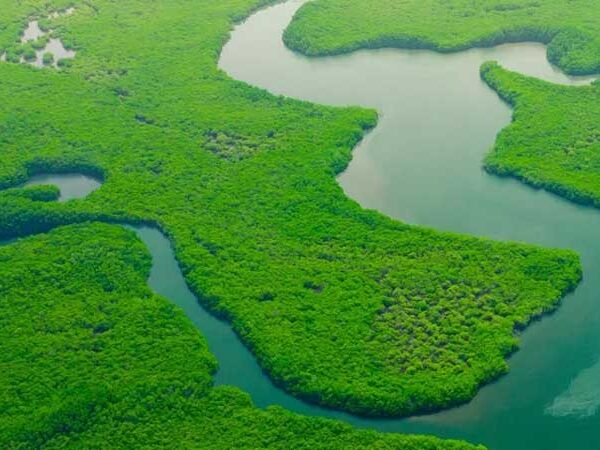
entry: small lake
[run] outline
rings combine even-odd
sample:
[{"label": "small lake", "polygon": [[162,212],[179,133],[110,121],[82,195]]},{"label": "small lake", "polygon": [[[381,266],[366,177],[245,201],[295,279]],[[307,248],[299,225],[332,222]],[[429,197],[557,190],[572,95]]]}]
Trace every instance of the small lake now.
[{"label": "small lake", "polygon": [[300,412],[339,417],[356,425],[387,431],[426,433],[483,443],[493,450],[600,449],[600,293],[600,211],[572,204],[545,191],[537,191],[517,181],[490,176],[481,169],[483,158],[493,144],[497,133],[511,121],[511,110],[479,79],[479,67],[485,61],[496,60],[509,69],[557,83],[577,85],[589,83],[591,78],[570,78],[548,63],[544,45],[533,43],[506,45],[451,54],[399,49],[367,50],[336,57],[307,58],[287,50],[280,39],[283,31],[304,0],[295,0],[259,11],[235,29],[221,56],[220,67],[234,78],[279,94],[330,105],[360,105],[378,109],[381,121],[355,151],[351,164],[338,180],[347,194],[365,207],[375,209],[402,221],[447,231],[577,250],[583,259],[584,281],[556,313],[529,327],[522,336],[521,350],[510,359],[511,372],[497,382],[483,388],[473,401],[464,406],[433,415],[402,420],[360,418],[302,407],[247,388],[259,405],[275,403]]},{"label": "small lake", "polygon": [[66,173],[62,174],[43,174],[32,176],[25,185],[26,186],[53,185],[59,187],[60,191],[58,201],[62,202],[75,199],[82,199],[101,187],[102,183],[100,180],[82,174],[74,173]]}]

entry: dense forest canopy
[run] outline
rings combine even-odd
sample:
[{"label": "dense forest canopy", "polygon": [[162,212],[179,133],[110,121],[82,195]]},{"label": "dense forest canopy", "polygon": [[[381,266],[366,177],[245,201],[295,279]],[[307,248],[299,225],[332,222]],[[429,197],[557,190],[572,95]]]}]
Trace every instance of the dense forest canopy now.
[{"label": "dense forest canopy", "polygon": [[277,408],[260,409],[253,407],[247,395],[232,387],[212,387],[212,375],[217,365],[204,340],[180,310],[164,299],[153,295],[146,284],[150,266],[150,256],[132,232],[117,226],[87,224],[65,227],[0,248],[0,341],[0,443],[3,448],[267,448],[337,448],[419,450],[476,449],[468,444],[453,441],[354,430],[348,425],[324,419],[302,417]]},{"label": "dense forest canopy", "polygon": [[537,187],[542,187],[576,202],[600,206],[600,107],[600,84],[594,82],[591,86],[571,87],[556,85],[508,71],[493,63],[482,66],[482,77],[503,99],[512,105],[515,110],[513,123],[501,132],[493,150],[487,157],[485,163],[486,169],[496,174],[516,176]]},{"label": "dense forest canopy", "polygon": [[600,73],[600,3],[594,0],[412,0],[376,0],[368,2],[357,0],[316,0],[305,5],[299,12],[285,34],[285,41],[293,49],[311,55],[335,54],[362,48],[392,47],[433,49],[439,51],[457,51],[478,46],[489,46],[510,42],[536,41],[548,44],[548,55],[551,61],[567,72],[573,74]]},{"label": "dense forest canopy", "polygon": [[[78,2],[26,0],[18,3],[4,0],[0,28],[0,49],[18,52],[16,43],[29,17],[45,18],[53,11],[75,5],[74,15],[40,20],[78,54],[62,69],[37,69],[8,61],[0,64],[0,186],[8,189],[0,193],[0,237],[46,232],[58,226],[93,220],[155,223],[171,238],[188,283],[204,305],[229,321],[272,378],[295,395],[330,406],[370,415],[402,415],[449,406],[471,399],[480,385],[507,371],[506,357],[517,347],[514,326],[524,326],[533,317],[553,309],[580,280],[580,262],[573,252],[460,236],[402,224],[373,211],[365,211],[345,196],[334,177],[347,166],[353,145],[377,122],[376,112],[357,108],[331,108],[283,98],[232,80],[216,68],[218,55],[233,23],[264,2],[248,0],[92,1]],[[74,170],[95,175],[106,183],[88,198],[63,204],[52,202],[57,192],[49,188],[16,189],[30,175],[41,171],[62,172]],[[73,227],[68,233],[81,235],[78,242],[87,238],[86,228]],[[24,292],[35,287],[32,282],[22,286]]]}]

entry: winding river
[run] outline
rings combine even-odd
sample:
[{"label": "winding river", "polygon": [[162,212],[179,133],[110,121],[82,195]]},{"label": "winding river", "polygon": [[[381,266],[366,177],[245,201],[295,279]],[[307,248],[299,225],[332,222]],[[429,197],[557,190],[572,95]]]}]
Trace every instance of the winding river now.
[{"label": "winding river", "polygon": [[[168,240],[157,228],[130,225],[154,256],[149,286],[181,307],[203,334],[221,366],[214,382],[235,385],[249,393],[258,407],[276,404],[300,413],[340,419],[358,426],[389,432],[426,433],[483,443],[493,450],[600,449],[600,367],[600,310],[596,293],[600,291],[600,241],[595,238],[600,226],[600,212],[581,207],[513,180],[496,178],[481,171],[481,162],[499,130],[510,121],[510,110],[479,80],[479,64],[495,58],[506,67],[555,82],[572,84],[587,83],[589,79],[571,79],[547,64],[544,47],[537,44],[510,45],[446,55],[423,51],[383,50],[357,52],[346,56],[310,59],[291,53],[281,42],[281,33],[304,0],[295,0],[259,11],[235,29],[219,63],[231,76],[274,92],[320,103],[338,105],[357,104],[376,108],[382,115],[378,126],[355,151],[352,163],[338,180],[348,195],[364,205],[404,221],[452,231],[574,249],[582,255],[585,279],[574,294],[570,295],[558,312],[531,326],[522,336],[521,350],[510,359],[511,372],[497,382],[487,386],[468,405],[431,415],[406,419],[366,419],[304,403],[275,387],[227,324],[204,311],[186,285]],[[100,187],[99,181],[77,174],[35,176],[28,184],[56,184],[61,190],[60,202],[84,197]]]},{"label": "winding river", "polygon": [[[573,85],[591,82],[590,78],[570,78],[548,63],[544,45],[532,43],[514,44],[450,54],[398,49],[367,50],[337,57],[307,58],[289,51],[282,43],[282,32],[304,0],[295,0],[261,10],[236,27],[221,54],[220,67],[235,79],[287,96],[330,105],[361,105],[376,108],[381,116],[378,126],[356,149],[351,164],[338,180],[347,194],[365,207],[376,209],[402,221],[455,232],[573,249],[581,253],[585,280],[554,315],[534,324],[522,336],[521,350],[510,359],[511,373],[483,389],[470,404],[437,414],[403,420],[369,420],[345,417],[349,422],[386,431],[415,432],[462,438],[499,450],[600,449],[600,375],[600,239],[600,211],[572,204],[547,192],[534,190],[515,180],[490,176],[481,169],[483,157],[493,144],[497,133],[511,121],[511,110],[479,78],[479,65],[488,60],[498,60],[504,67],[553,82]],[[246,388],[260,404],[265,404],[264,393]],[[293,403],[281,402],[284,407],[299,410]]]}]

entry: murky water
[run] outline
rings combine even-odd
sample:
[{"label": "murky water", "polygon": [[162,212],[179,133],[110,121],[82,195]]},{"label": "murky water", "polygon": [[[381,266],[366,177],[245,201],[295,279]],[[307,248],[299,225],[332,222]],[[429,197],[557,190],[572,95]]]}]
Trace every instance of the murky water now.
[{"label": "murky water", "polygon": [[[511,373],[483,389],[470,404],[434,415],[401,420],[368,420],[345,416],[349,422],[382,430],[427,433],[481,442],[496,450],[600,449],[600,416],[596,414],[600,401],[600,277],[600,211],[578,206],[542,191],[536,191],[514,180],[491,177],[481,169],[482,160],[500,130],[510,122],[511,110],[479,79],[479,66],[487,60],[498,60],[504,67],[557,83],[588,84],[592,78],[570,78],[546,62],[545,46],[533,43],[507,45],[452,54],[391,49],[362,51],[338,57],[306,58],[288,51],[280,40],[282,32],[303,2],[297,0],[260,11],[236,28],[222,53],[219,66],[235,78],[280,94],[331,105],[361,105],[376,108],[382,116],[379,125],[355,151],[353,161],[339,180],[346,193],[366,207],[377,209],[402,221],[468,234],[574,249],[581,254],[585,279],[574,294],[569,296],[557,313],[530,327],[522,337],[521,351],[510,359]],[[260,392],[253,395],[260,404],[270,403]],[[276,401],[285,407],[311,413],[292,404]]]}]

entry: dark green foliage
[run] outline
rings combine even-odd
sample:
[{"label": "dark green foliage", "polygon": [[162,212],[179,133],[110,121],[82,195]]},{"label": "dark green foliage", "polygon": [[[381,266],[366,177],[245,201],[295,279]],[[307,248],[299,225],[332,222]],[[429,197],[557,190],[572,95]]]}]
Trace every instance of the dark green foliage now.
[{"label": "dark green foliage", "polygon": [[[278,97],[227,78],[215,65],[233,17],[242,17],[263,2],[183,0],[149,2],[96,0],[77,3],[77,13],[61,20],[60,37],[78,49],[77,57],[63,71],[34,70],[22,65],[0,64],[0,186],[15,187],[38,169],[64,171],[93,170],[103,175],[106,184],[87,199],[58,205],[5,193],[0,195],[0,234],[7,236],[43,231],[65,224],[93,219],[156,223],[170,236],[190,287],[213,312],[229,320],[269,374],[289,391],[316,402],[371,415],[404,414],[436,409],[469,400],[480,385],[507,371],[505,357],[515,349],[514,327],[554,307],[580,279],[580,266],[575,253],[464,237],[401,224],[372,211],[366,211],[345,197],[334,176],[346,167],[353,147],[376,122],[376,112],[355,108],[330,108]],[[13,25],[48,5],[42,1],[31,0],[11,5],[0,19],[0,47],[14,41],[21,31]]]},{"label": "dark green foliage", "polygon": [[45,65],[49,65],[53,64],[54,60],[54,56],[52,53],[48,52],[43,54],[43,64]]},{"label": "dark green foliage", "polygon": [[570,87],[553,84],[505,70],[495,63],[488,63],[481,68],[482,78],[506,101],[514,108],[513,123],[499,134],[494,150],[486,157],[485,168],[495,174],[515,176],[536,187],[542,187],[574,201],[600,207],[600,122],[600,84],[595,83],[590,86]]},{"label": "dark green foliage", "polygon": [[[0,193],[0,198],[12,198],[10,199],[21,198],[36,201],[48,202],[57,200],[59,196],[59,189],[54,186],[33,186],[26,189],[17,188],[4,191]],[[13,235],[17,233],[4,233],[4,235]],[[25,202],[25,208],[31,204]]]},{"label": "dark green foliage", "polygon": [[72,66],[73,62],[73,60],[71,59],[61,59],[57,61],[57,64],[59,68],[67,68]]},{"label": "dark green foliage", "polygon": [[31,43],[30,45],[36,50],[41,50],[45,48],[49,40],[49,36],[45,35],[32,42]]},{"label": "dark green foliage", "polygon": [[540,1],[520,0],[377,0],[368,2],[359,0],[317,0],[302,7],[283,36],[286,44],[297,51],[311,55],[337,54],[363,48],[397,47],[408,48],[424,48],[445,52],[462,50],[477,46],[489,46],[511,42],[534,41],[549,44],[548,53],[549,59],[568,73],[577,74],[595,73],[600,71],[600,24],[596,18],[600,17],[600,4],[595,0],[546,0]]},{"label": "dark green foliage", "polygon": [[152,294],[146,285],[151,259],[132,232],[113,226],[90,224],[62,228],[45,235],[28,238],[0,248],[0,390],[0,448],[174,448],[282,448],[365,448],[416,450],[471,449],[476,448],[460,442],[355,430],[339,422],[298,416],[275,407],[262,411],[254,407],[247,396],[235,388],[213,388],[211,377],[217,365],[205,342],[184,314],[165,300]]},{"label": "dark green foliage", "polygon": [[[212,152],[222,158],[234,162],[249,157],[261,150],[267,150],[272,147],[268,141],[265,141],[264,137],[248,138],[237,134],[233,134],[226,132],[221,132],[214,130],[208,130],[205,134],[204,148]],[[270,131],[267,135],[269,137],[274,137],[274,132]]]},{"label": "dark green foliage", "polygon": [[35,48],[30,44],[25,44],[23,48],[23,50],[22,54],[25,60],[27,61],[31,61],[35,60],[37,56]]}]

